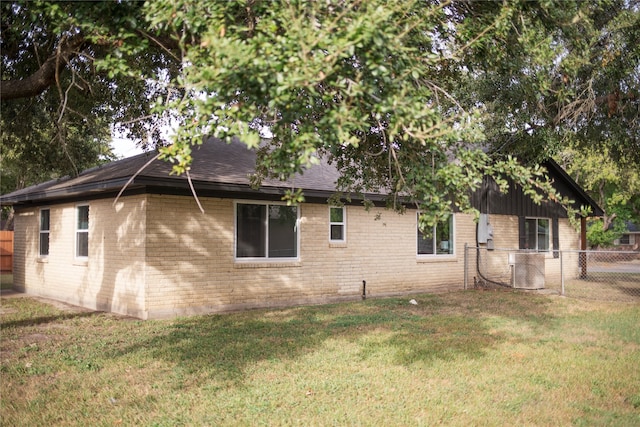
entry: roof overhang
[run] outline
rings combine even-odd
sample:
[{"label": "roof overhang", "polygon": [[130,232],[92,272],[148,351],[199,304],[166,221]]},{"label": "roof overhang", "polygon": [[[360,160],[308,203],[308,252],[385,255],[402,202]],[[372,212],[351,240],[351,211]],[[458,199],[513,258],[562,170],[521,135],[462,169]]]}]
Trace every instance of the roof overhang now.
[{"label": "roof overhang", "polygon": [[[0,198],[3,205],[11,205],[15,207],[45,205],[53,202],[57,203],[93,199],[116,198],[118,194],[125,196],[137,194],[149,194],[194,195],[186,178],[178,177],[159,178],[142,176],[132,180],[124,178],[98,182],[93,182],[58,188],[52,188],[5,196]],[[263,186],[255,189],[248,185],[240,184],[199,181],[191,181],[197,197],[207,197],[280,200],[292,186]],[[306,201],[324,203],[337,192],[317,189],[302,189]],[[384,204],[385,196],[381,194],[368,193],[363,195],[359,194],[349,194],[344,196],[353,204],[360,204],[366,199],[377,205]]]}]

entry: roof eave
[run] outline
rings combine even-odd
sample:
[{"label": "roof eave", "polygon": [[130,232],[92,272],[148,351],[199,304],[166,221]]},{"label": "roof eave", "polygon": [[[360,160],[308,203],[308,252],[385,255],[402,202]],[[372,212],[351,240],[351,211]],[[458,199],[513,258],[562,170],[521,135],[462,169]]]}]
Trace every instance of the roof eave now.
[{"label": "roof eave", "polygon": [[[126,190],[124,193],[136,190],[151,193],[161,192],[165,190],[172,192],[191,193],[191,189],[187,180],[183,178],[159,178],[144,176],[139,176],[132,180],[126,177],[106,181],[86,183],[57,189],[48,189],[5,197],[0,197],[0,201],[3,205],[16,206],[42,204],[73,199],[90,198],[111,197],[116,193]],[[253,196],[257,198],[267,196],[271,198],[284,195],[292,186],[262,186],[255,190],[249,184],[241,184],[203,181],[192,181],[196,194],[201,193],[223,197],[232,195]],[[303,194],[306,199],[313,200],[326,200],[335,194],[337,190],[319,189],[303,189]],[[364,194],[364,198],[379,203],[384,201],[385,196],[381,194]],[[361,203],[363,195],[350,194],[344,196]]]},{"label": "roof eave", "polygon": [[127,178],[82,184],[56,189],[47,189],[26,193],[19,194],[14,196],[9,195],[0,198],[0,202],[4,205],[10,206],[31,203],[38,203],[93,195],[110,192],[121,189],[130,180]]}]

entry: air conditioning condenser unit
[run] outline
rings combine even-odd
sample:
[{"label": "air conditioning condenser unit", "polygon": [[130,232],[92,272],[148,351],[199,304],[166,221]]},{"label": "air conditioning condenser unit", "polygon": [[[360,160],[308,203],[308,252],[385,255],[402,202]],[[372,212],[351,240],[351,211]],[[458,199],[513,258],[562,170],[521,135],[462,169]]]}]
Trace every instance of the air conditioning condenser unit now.
[{"label": "air conditioning condenser unit", "polygon": [[528,289],[532,290],[539,289],[543,289],[545,285],[545,254],[534,252],[519,252],[509,254],[509,263],[513,266],[512,281],[512,287],[518,289]]}]

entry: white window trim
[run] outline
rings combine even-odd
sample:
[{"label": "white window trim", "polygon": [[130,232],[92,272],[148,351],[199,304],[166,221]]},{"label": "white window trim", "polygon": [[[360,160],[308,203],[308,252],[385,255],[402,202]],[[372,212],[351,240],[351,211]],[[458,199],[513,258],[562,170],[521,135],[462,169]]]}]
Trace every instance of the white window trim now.
[{"label": "white window trim", "polygon": [[[239,204],[247,204],[266,205],[267,207],[271,205],[287,206],[285,202],[250,200],[235,200],[233,204],[234,226],[234,245],[233,249],[234,253],[234,261],[238,263],[268,264],[271,263],[281,263],[300,262],[300,247],[301,235],[300,231],[301,217],[301,206],[297,204],[296,209],[297,216],[295,228],[296,230],[296,257],[268,257],[268,252],[265,257],[237,257],[238,229],[237,206]],[[268,214],[267,217],[267,224],[265,240],[266,249],[269,247],[268,232]]]},{"label": "white window trim", "polygon": [[[450,242],[450,245],[452,245],[452,249],[451,253],[447,254],[418,254],[418,236],[417,232],[418,228],[418,217],[420,213],[419,211],[416,216],[415,230],[416,236],[415,248],[416,258],[419,260],[428,261],[441,260],[443,261],[457,259],[455,239],[456,239],[456,219],[455,214],[451,214],[451,229],[453,232],[453,238]],[[435,240],[435,232],[433,237]]]},{"label": "white window trim", "polygon": [[[90,205],[87,203],[76,204],[74,212],[75,230],[74,239],[75,237],[74,251],[74,255],[76,260],[80,260],[85,261],[88,259],[88,255],[86,256],[82,256],[78,255],[78,233],[87,233],[87,254],[89,251],[89,239],[90,217]],[[88,207],[88,212],[89,218],[86,230],[78,228],[78,213],[80,207]]]},{"label": "white window trim", "polygon": [[[552,244],[553,240],[552,231],[553,226],[552,225],[552,219],[547,217],[525,217],[525,221],[530,220],[536,220],[536,242],[535,248],[530,248],[527,250],[547,254],[553,254]],[[547,220],[548,224],[548,241],[547,243],[548,249],[544,250],[539,249],[537,228],[538,220]]]},{"label": "white window trim", "polygon": [[[328,229],[330,243],[346,243],[347,239],[347,211],[346,206],[329,206],[329,231]],[[331,229],[333,225],[341,225],[343,228],[342,239],[332,239],[331,233]],[[342,209],[343,214],[342,219],[343,217],[343,222],[331,222],[331,209]]]},{"label": "white window trim", "polygon": [[[48,257],[50,252],[50,246],[51,240],[50,242],[51,219],[51,212],[50,208],[41,208],[39,211],[38,220],[39,224],[38,225],[39,230],[38,249],[38,256],[43,259]],[[49,211],[49,230],[42,230],[42,211]],[[48,236],[49,245],[47,254],[42,254],[42,248],[41,244],[42,240],[42,234],[47,234]]]}]

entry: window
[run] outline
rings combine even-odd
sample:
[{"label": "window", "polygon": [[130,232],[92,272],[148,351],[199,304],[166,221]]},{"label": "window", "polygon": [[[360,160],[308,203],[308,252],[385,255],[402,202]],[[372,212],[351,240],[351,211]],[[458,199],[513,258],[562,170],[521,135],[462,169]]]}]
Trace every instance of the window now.
[{"label": "window", "polygon": [[298,208],[294,206],[288,206],[276,204],[236,203],[236,258],[296,258],[298,254]]},{"label": "window", "polygon": [[49,246],[50,224],[50,209],[41,209],[40,212],[40,217],[39,240],[39,256],[49,256]]},{"label": "window", "polygon": [[344,242],[346,239],[346,209],[343,207],[329,207],[330,225],[330,241],[335,242]]},{"label": "window", "polygon": [[525,218],[524,231],[525,242],[524,249],[536,250],[541,252],[545,252],[549,251],[550,231],[550,221],[546,218]]},{"label": "window", "polygon": [[619,242],[619,244],[624,245],[629,245],[630,243],[630,234],[624,234],[620,237]]},{"label": "window", "polygon": [[89,219],[89,205],[82,205],[76,207],[77,213],[76,236],[76,257],[88,257],[88,241]]},{"label": "window", "polygon": [[454,235],[453,216],[451,216],[446,220],[441,222],[434,226],[431,233],[424,233],[417,229],[417,255],[450,255],[454,253]]}]

